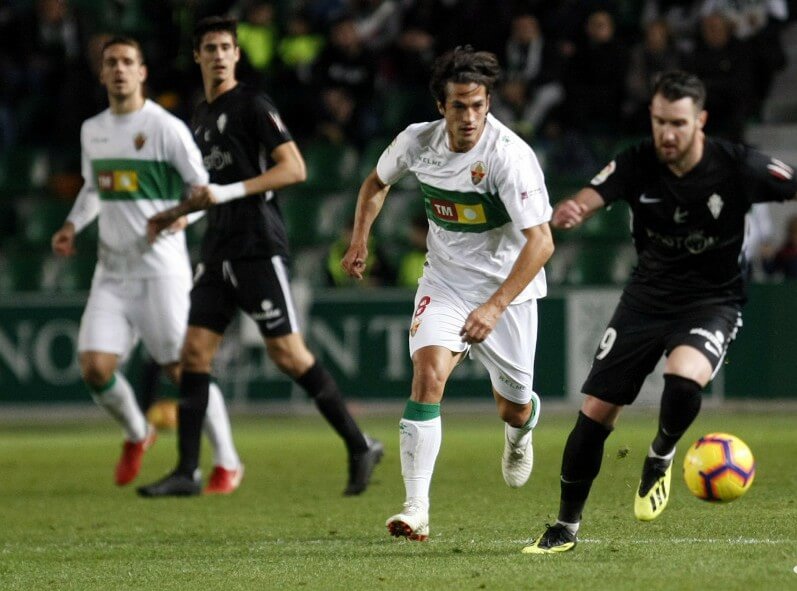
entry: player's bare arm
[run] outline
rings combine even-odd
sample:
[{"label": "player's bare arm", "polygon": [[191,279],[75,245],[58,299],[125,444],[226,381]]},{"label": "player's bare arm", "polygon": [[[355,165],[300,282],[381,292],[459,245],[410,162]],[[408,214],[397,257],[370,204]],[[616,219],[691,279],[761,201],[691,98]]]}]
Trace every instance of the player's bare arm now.
[{"label": "player's bare arm", "polygon": [[348,275],[361,280],[366,268],[366,262],[368,254],[367,244],[372,225],[381,210],[390,187],[381,181],[374,169],[364,181],[360,189],[357,202],[351,243],[346,253],[341,261],[341,265]]},{"label": "player's bare arm", "polygon": [[[187,225],[187,221],[183,222],[182,227],[178,227],[182,220],[189,213],[197,210],[186,207],[187,200],[186,200],[175,206],[160,212],[148,219],[147,224],[147,239],[150,244],[154,243],[160,233],[165,230],[178,231]],[[192,193],[197,190],[199,188],[193,188]]]},{"label": "player's bare arm", "polygon": [[577,227],[589,218],[598,210],[604,206],[605,202],[598,192],[591,188],[587,187],[582,189],[571,198],[561,202],[556,205],[553,211],[551,224],[554,228],[561,229],[571,229]]},{"label": "player's bare arm", "polygon": [[522,230],[526,242],[506,279],[494,294],[483,304],[472,311],[467,318],[460,332],[463,342],[472,343],[479,343],[484,341],[492,331],[501,315],[508,306],[539,272],[554,252],[554,245],[549,225],[545,223],[538,226]]},{"label": "player's bare arm", "polygon": [[176,206],[160,212],[148,220],[147,232],[149,242],[152,243],[162,231],[168,228],[181,217],[190,213],[207,209],[215,205],[252,194],[262,193],[271,190],[277,190],[306,180],[306,167],[302,156],[294,141],[282,143],[272,151],[271,156],[275,164],[262,174],[244,181],[225,185],[210,185],[193,187],[188,197]]},{"label": "player's bare arm", "polygon": [[74,255],[76,252],[74,245],[75,236],[76,235],[74,223],[66,221],[63,225],[52,237],[51,242],[51,246],[54,253],[59,256],[66,257]]}]

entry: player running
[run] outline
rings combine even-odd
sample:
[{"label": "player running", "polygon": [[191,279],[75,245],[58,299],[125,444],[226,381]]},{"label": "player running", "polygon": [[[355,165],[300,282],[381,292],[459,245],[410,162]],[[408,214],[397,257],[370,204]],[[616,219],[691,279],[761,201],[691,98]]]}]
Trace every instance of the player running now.
[{"label": "player running", "polygon": [[[180,378],[179,354],[186,328],[191,284],[190,264],[184,234],[185,219],[179,220],[151,246],[147,241],[146,219],[178,202],[185,194],[187,185],[206,185],[208,179],[200,153],[185,124],[142,95],[147,71],[139,44],[131,38],[114,37],[102,49],[101,80],[108,94],[110,108],[83,123],[81,134],[83,186],[62,228],[52,236],[52,250],[61,257],[74,255],[74,237],[93,220],[99,217],[99,252],[90,294],[81,320],[78,347],[82,376],[96,402],[122,425],[127,435],[114,477],[118,486],[130,483],[139,473],[144,452],[154,443],[157,435],[138,406],[131,386],[117,367],[140,337],[146,349],[176,384]],[[229,493],[235,489],[243,469],[232,440],[228,417],[221,392],[215,384],[211,388],[209,411],[204,427],[214,451],[214,470],[206,493]]]},{"label": "player running", "polygon": [[586,395],[563,452],[559,519],[522,552],[527,553],[551,553],[571,550],[576,544],[582,514],[592,483],[599,473],[605,443],[624,405],[633,403],[643,383],[664,353],[666,359],[658,428],[643,464],[641,479],[633,500],[636,519],[647,522],[658,517],[667,505],[675,445],[696,418],[701,406],[701,392],[715,375],[741,323],[741,309],[745,300],[742,247],[745,235],[745,216],[753,203],[794,199],[797,186],[792,167],[742,145],[705,137],[703,129],[707,119],[704,84],[696,77],[683,71],[664,74],[655,86],[650,107],[652,138],[621,152],[581,191],[555,208],[551,225],[565,229],[577,227],[600,209],[621,200],[627,202],[633,214],[632,234],[639,260],[597,349],[589,375],[581,390]]},{"label": "player running", "polygon": [[415,311],[410,325],[409,346],[413,364],[412,392],[399,425],[402,473],[407,491],[403,510],[386,521],[390,534],[423,541],[429,536],[429,488],[441,441],[440,405],[447,380],[458,363],[469,351],[489,372],[499,415],[505,423],[505,444],[502,463],[503,478],[510,487],[520,487],[528,480],[533,464],[532,432],[540,413],[540,400],[532,389],[537,330],[537,299],[547,295],[543,266],[554,250],[548,222],[552,213],[543,176],[533,151],[517,136],[489,114],[491,89],[500,72],[496,57],[488,52],[475,52],[469,46],[444,54],[435,64],[430,85],[442,119],[409,126],[387,148],[359,191],[352,242],[341,263],[350,275],[361,279],[368,259],[367,238],[392,184],[408,173],[414,174],[420,183],[429,224],[427,263],[415,297]]},{"label": "player running", "polygon": [[234,69],[240,58],[235,20],[212,16],[199,22],[194,33],[194,56],[201,69],[206,99],[195,110],[192,127],[213,184],[196,191],[188,200],[151,218],[150,233],[153,238],[185,213],[207,208],[208,228],[204,237],[195,286],[192,291],[189,327],[183,351],[184,377],[180,388],[179,437],[179,461],[176,470],[156,483],[138,489],[142,496],[189,495],[198,494],[199,430],[207,403],[211,364],[226,329],[240,308],[256,321],[272,361],[308,393],[321,413],[346,443],[350,470],[344,495],[358,495],[366,489],[373,470],[383,455],[383,444],[364,435],[348,412],[335,380],[307,348],[299,329],[288,278],[288,243],[284,223],[275,199],[277,190],[303,181],[306,175],[303,158],[269,96],[237,82]]}]

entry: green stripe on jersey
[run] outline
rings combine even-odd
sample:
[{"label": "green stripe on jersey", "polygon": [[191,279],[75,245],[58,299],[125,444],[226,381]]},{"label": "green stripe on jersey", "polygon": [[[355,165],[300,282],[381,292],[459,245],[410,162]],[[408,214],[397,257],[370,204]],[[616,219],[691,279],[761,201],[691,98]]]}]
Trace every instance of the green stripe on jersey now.
[{"label": "green stripe on jersey", "polygon": [[91,161],[94,177],[95,185],[102,200],[180,200],[184,192],[184,181],[172,164],[162,161],[127,159],[99,159]]},{"label": "green stripe on jersey", "polygon": [[450,191],[420,183],[424,198],[426,211],[428,218],[447,231],[481,233],[500,227],[511,221],[508,213],[498,196],[488,193]]}]

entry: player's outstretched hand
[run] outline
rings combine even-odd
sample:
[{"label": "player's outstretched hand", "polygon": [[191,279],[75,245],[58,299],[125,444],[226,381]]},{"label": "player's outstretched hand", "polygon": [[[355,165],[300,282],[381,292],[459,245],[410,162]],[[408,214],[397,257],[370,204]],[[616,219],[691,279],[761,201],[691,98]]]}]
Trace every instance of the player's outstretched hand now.
[{"label": "player's outstretched hand", "polygon": [[341,265],[348,275],[357,279],[362,279],[366,268],[366,263],[368,255],[368,248],[364,245],[356,245],[352,244],[347,251],[341,261]]},{"label": "player's outstretched hand", "polygon": [[560,203],[555,207],[552,215],[551,224],[554,228],[563,229],[571,229],[581,224],[584,220],[584,215],[587,209],[586,205],[580,203],[572,199],[568,199]]},{"label": "player's outstretched hand", "polygon": [[73,222],[67,222],[52,236],[51,245],[53,251],[56,255],[66,257],[74,255],[77,252],[74,246],[75,236],[75,228]]}]

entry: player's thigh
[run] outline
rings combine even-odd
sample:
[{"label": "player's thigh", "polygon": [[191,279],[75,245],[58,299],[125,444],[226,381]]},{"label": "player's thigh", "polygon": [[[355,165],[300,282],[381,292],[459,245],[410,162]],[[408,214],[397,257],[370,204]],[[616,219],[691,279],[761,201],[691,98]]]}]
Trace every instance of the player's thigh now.
[{"label": "player's thigh", "polygon": [[501,316],[489,336],[481,343],[472,346],[471,356],[481,362],[488,371],[494,390],[503,398],[517,405],[525,405],[537,398],[533,390],[533,371],[536,347],[538,321],[536,300],[528,300],[521,303],[509,306]]},{"label": "player's thigh", "polygon": [[668,356],[666,371],[695,380],[703,386],[715,376],[726,354],[728,348],[742,325],[741,310],[735,306],[712,305],[702,308],[685,315],[675,323],[674,330],[667,340],[666,349]]},{"label": "player's thigh", "polygon": [[147,279],[142,281],[142,292],[139,304],[131,314],[137,331],[150,356],[161,365],[165,365],[176,362],[180,359],[180,354],[187,325],[190,302],[191,278],[186,275],[174,275]]},{"label": "player's thigh", "polygon": [[128,310],[130,302],[128,281],[98,277],[93,281],[89,297],[81,319],[78,340],[78,349],[80,353],[92,351],[112,354],[122,357],[126,356],[136,342],[137,337],[136,332],[129,319]]},{"label": "player's thigh", "polygon": [[190,308],[188,322],[190,326],[203,328],[218,334],[223,334],[237,313],[237,305],[234,284],[229,280],[224,271],[224,264],[220,261],[209,263],[199,263],[194,276],[194,283],[190,293]]},{"label": "player's thigh", "polygon": [[665,350],[665,340],[671,330],[669,320],[652,315],[643,314],[629,309],[620,302],[599,342],[588,376],[582,388],[582,392],[616,405],[629,405],[635,400],[647,376],[652,372]]},{"label": "player's thigh", "polygon": [[267,339],[279,337],[300,331],[297,310],[291,293],[289,274],[285,259],[280,256],[274,256],[269,259],[261,258],[231,261],[228,274],[236,285],[236,297],[238,306],[255,321],[263,337]]},{"label": "player's thigh", "polygon": [[468,351],[470,345],[462,341],[461,331],[466,319],[472,308],[466,302],[450,291],[422,277],[419,283],[415,298],[415,305],[410,325],[409,338],[409,347],[410,357],[415,358],[416,351],[426,347],[442,347],[454,353],[464,353]]}]

